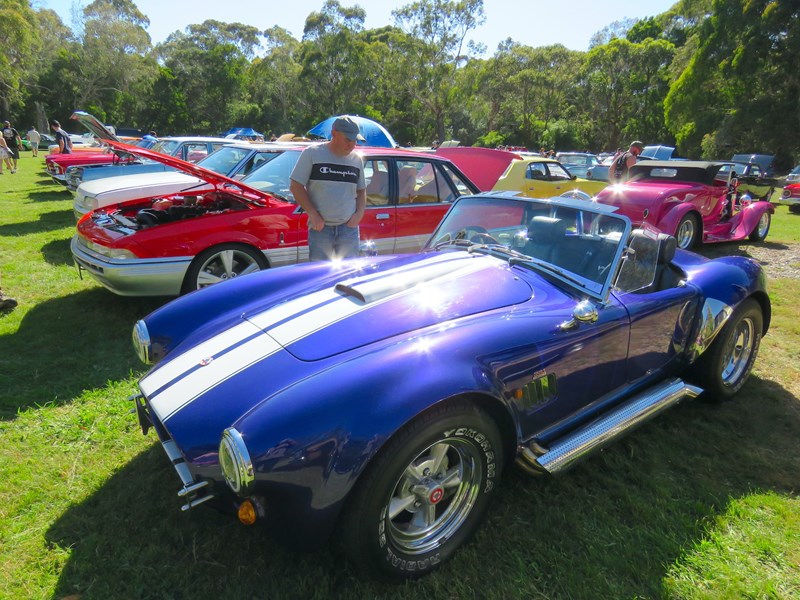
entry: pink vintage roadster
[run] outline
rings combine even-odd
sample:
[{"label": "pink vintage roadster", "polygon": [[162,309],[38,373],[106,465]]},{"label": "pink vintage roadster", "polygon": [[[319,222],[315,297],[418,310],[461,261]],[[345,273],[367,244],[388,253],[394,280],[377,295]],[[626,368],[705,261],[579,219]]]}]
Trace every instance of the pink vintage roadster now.
[{"label": "pink vintage roadster", "polygon": [[747,194],[739,192],[737,179],[724,169],[725,162],[675,161],[647,161],[635,165],[631,168],[629,181],[602,189],[595,197],[596,201],[618,207],[620,213],[630,218],[635,228],[647,223],[668,234],[676,236],[679,248],[688,249],[700,242],[711,243],[741,240],[747,238],[756,241],[764,240],[769,231],[774,207],[768,202],[754,200]]}]

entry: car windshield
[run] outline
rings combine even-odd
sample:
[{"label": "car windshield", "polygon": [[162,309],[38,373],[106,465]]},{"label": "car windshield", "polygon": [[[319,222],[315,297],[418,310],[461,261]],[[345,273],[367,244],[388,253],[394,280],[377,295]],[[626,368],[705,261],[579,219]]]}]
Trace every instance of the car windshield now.
[{"label": "car windshield", "polygon": [[291,173],[300,155],[299,151],[287,151],[278,155],[273,159],[255,170],[242,180],[247,185],[256,189],[270,193],[288,201],[294,202],[294,198],[289,188]]},{"label": "car windshield", "polygon": [[631,229],[630,222],[626,217],[614,214],[612,208],[579,200],[564,198],[541,199],[477,196],[460,198],[447,214],[427,244],[426,249],[433,250],[457,249],[492,254],[553,277],[596,298],[604,299],[616,274]]}]

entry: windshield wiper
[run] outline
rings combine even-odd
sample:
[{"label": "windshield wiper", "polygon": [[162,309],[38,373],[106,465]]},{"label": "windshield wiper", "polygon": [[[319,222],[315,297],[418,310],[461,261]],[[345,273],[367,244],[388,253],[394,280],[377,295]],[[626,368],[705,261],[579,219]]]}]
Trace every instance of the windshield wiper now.
[{"label": "windshield wiper", "polygon": [[526,256],[523,258],[512,257],[508,263],[512,265],[531,266],[537,267],[547,272],[558,276],[582,287],[585,287],[585,283],[570,275],[567,271],[549,263],[533,257]]},{"label": "windshield wiper", "polygon": [[467,239],[463,238],[457,239],[450,239],[443,241],[439,242],[433,246],[433,250],[438,250],[445,247],[450,246],[469,248],[475,246],[480,246],[480,244],[477,244]]},{"label": "windshield wiper", "polygon": [[472,244],[468,249],[469,252],[479,252],[489,254],[498,254],[509,258],[509,261],[514,260],[519,260],[523,261],[531,258],[527,255],[519,252],[501,244]]}]

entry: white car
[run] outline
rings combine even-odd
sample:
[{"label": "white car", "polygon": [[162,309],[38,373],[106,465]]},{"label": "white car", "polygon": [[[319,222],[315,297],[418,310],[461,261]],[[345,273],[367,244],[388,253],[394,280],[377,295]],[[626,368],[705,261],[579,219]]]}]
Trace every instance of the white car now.
[{"label": "white car", "polygon": [[[205,182],[176,170],[160,171],[145,170],[149,164],[129,164],[131,165],[92,169],[79,166],[70,175],[81,176],[87,171],[96,171],[95,175],[102,175],[106,170],[114,175],[109,177],[98,177],[87,180],[77,186],[73,203],[74,214],[78,220],[85,214],[93,210],[144,196],[164,196],[189,191],[195,192],[205,190]],[[204,168],[238,181],[286,150],[291,148],[306,147],[304,143],[266,143],[234,142],[218,149],[196,164]]]}]

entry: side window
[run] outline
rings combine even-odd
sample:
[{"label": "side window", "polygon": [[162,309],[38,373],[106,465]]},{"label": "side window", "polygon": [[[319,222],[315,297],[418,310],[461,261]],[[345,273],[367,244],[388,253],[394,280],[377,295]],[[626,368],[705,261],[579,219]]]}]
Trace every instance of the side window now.
[{"label": "side window", "polygon": [[397,161],[398,177],[398,204],[406,204],[415,202],[416,192],[418,185],[418,166],[422,165],[417,162],[403,161]]},{"label": "side window", "polygon": [[[451,182],[455,185],[457,192],[457,196],[461,196],[472,195],[473,193],[470,187],[461,176],[457,174],[449,165],[443,164],[441,167]],[[454,197],[443,197],[440,201],[449,202],[454,201]],[[449,187],[448,192],[449,194]]]},{"label": "side window", "polygon": [[547,163],[547,168],[549,171],[549,178],[552,180],[567,180],[571,179],[571,175],[558,163]]},{"label": "side window", "polygon": [[533,162],[528,165],[528,169],[526,171],[526,179],[542,180],[546,179],[546,170],[544,164],[542,163]]},{"label": "side window", "polygon": [[389,204],[389,169],[388,162],[384,160],[370,160],[364,162],[367,199],[367,206],[384,206]]},{"label": "side window", "polygon": [[257,168],[272,159],[277,154],[271,153],[255,153],[245,163],[237,175],[237,179],[248,175]]},{"label": "side window", "polygon": [[204,158],[208,155],[208,149],[206,143],[186,143],[183,148],[183,154],[184,160],[194,163]]}]

